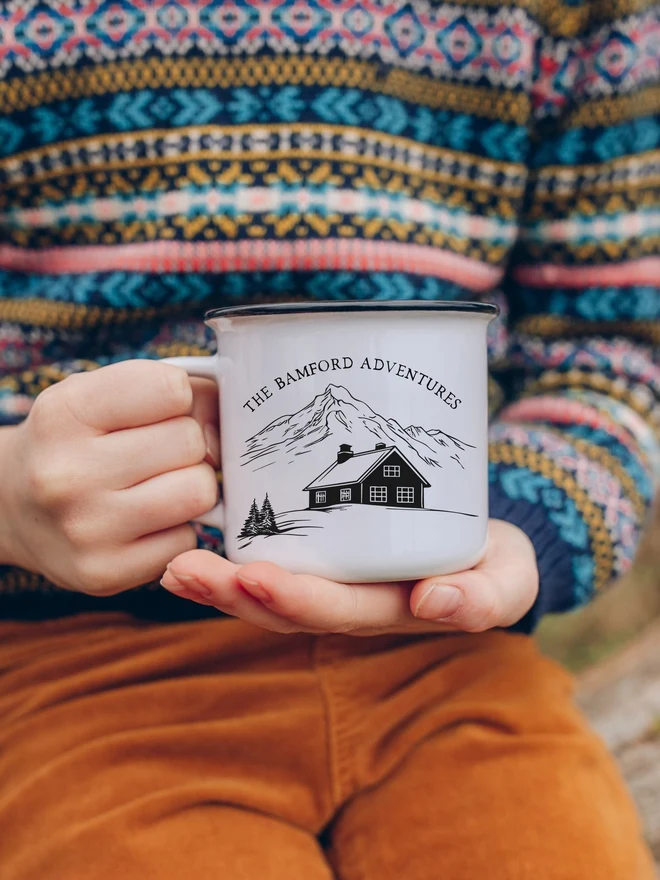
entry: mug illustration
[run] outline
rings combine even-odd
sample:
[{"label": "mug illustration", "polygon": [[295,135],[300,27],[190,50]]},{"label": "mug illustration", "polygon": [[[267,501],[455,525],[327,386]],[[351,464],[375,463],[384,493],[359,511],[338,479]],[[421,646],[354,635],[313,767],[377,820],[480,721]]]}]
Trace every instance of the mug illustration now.
[{"label": "mug illustration", "polygon": [[223,532],[225,554],[235,565],[265,560],[294,573],[305,573],[345,583],[377,583],[393,580],[413,580],[470,568],[480,560],[488,542],[488,417],[487,326],[498,310],[488,302],[397,300],[363,302],[343,300],[259,304],[213,309],[204,318],[217,337],[217,355],[168,359],[193,375],[218,381],[223,501],[196,520]]},{"label": "mug illustration", "polygon": [[[264,496],[261,504],[254,498],[237,538],[245,548],[256,538],[291,535],[305,536],[312,529],[324,528],[324,517],[350,511],[362,511],[363,520],[370,510],[380,510],[475,517],[472,512],[427,506],[424,493],[435,483],[432,471],[450,467],[466,471],[473,446],[440,430],[411,425],[405,428],[396,420],[379,414],[343,386],[330,384],[297,412],[279,417],[248,439],[241,466],[264,475]],[[296,463],[297,469],[291,473],[306,473],[307,480],[299,483],[299,507],[277,512],[271,502],[272,492],[266,491],[269,471],[280,473]]]}]

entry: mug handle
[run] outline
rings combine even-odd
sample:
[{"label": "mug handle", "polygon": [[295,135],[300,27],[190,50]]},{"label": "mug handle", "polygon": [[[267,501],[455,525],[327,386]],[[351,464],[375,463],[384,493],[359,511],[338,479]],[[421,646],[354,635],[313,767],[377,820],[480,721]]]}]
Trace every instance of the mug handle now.
[{"label": "mug handle", "polygon": [[[218,384],[217,365],[217,358],[213,356],[188,356],[180,357],[162,358],[161,362],[184,368],[190,377],[209,379]],[[194,522],[224,530],[225,520],[224,503],[220,502],[206,513],[195,518]]]}]

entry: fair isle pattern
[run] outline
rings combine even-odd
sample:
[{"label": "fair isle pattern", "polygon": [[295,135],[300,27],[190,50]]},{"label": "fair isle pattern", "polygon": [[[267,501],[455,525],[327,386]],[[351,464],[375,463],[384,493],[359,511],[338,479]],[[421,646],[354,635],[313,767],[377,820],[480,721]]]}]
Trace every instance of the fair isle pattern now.
[{"label": "fair isle pattern", "polygon": [[260,105],[261,87],[290,85],[338,88],[355,88],[368,93],[391,95],[433,108],[456,109],[503,121],[525,122],[531,106],[530,96],[520,89],[495,91],[487,86],[457,82],[450,88],[437,88],[437,81],[428,75],[414,72],[397,65],[385,66],[374,61],[338,56],[250,55],[242,58],[184,58],[150,57],[132,62],[118,61],[99,66],[61,69],[0,81],[0,105],[12,112],[43,106],[68,98],[81,99],[107,93],[124,93],[146,88],[206,88],[220,90],[242,87],[251,90],[247,94]]},{"label": "fair isle pattern", "polygon": [[435,204],[431,199],[417,199],[380,189],[342,189],[327,185],[292,187],[252,187],[230,186],[221,187],[197,186],[175,192],[154,193],[128,198],[124,195],[99,199],[79,199],[41,208],[16,208],[0,215],[0,223],[8,230],[68,227],[102,222],[139,223],[158,218],[182,217],[193,218],[203,216],[217,219],[247,215],[250,225],[306,215],[318,217],[321,224],[329,224],[333,214],[341,217],[343,223],[353,226],[360,222],[355,218],[369,218],[372,231],[365,229],[365,237],[370,238],[380,227],[392,221],[405,227],[418,226],[440,231],[449,236],[508,246],[512,244],[517,232],[516,223],[497,216],[483,217]]},{"label": "fair isle pattern", "polygon": [[[638,538],[637,516],[631,499],[627,497],[619,480],[602,465],[585,455],[576,455],[574,446],[563,437],[543,428],[531,429],[527,426],[502,423],[491,430],[491,443],[509,443],[513,446],[525,445],[531,450],[554,462],[566,474],[570,474],[578,488],[586,493],[592,503],[600,508],[604,525],[615,546],[620,550],[617,557],[612,549],[613,570],[602,575],[607,581],[614,575],[622,574],[631,565]],[[567,521],[565,509],[560,506],[558,494],[553,494],[554,503],[546,502],[553,512],[549,516],[554,522],[570,531],[572,543],[580,549],[586,549],[586,536],[581,535],[578,523]]]},{"label": "fair isle pattern", "polygon": [[[554,434],[563,436],[576,447],[580,453],[607,465],[608,470],[616,474],[639,515],[641,508],[651,500],[653,495],[653,482],[660,480],[660,462],[657,439],[645,421],[623,404],[596,392],[572,391],[568,395],[527,398],[506,406],[499,415],[498,422],[517,426],[524,425],[551,428]],[[608,437],[610,447],[617,447],[617,458],[607,449],[597,445],[597,438]]]},{"label": "fair isle pattern", "polygon": [[[234,159],[296,150],[309,155],[329,148],[337,154],[398,162],[417,170],[432,170],[443,155],[437,148],[462,152],[467,160],[477,144],[499,165],[502,161],[519,162],[526,156],[527,130],[518,121],[527,114],[524,101],[499,101],[491,108],[485,99],[480,104],[483,121],[469,113],[471,103],[479,105],[480,92],[457,96],[460,107],[441,108],[443,93],[423,89],[385,88],[385,80],[378,80],[379,90],[366,99],[367,82],[361,88],[342,84],[340,75],[320,93],[317,84],[297,84],[293,75],[286,86],[273,83],[267,76],[256,91],[250,88],[251,68],[244,69],[245,84],[228,87],[222,100],[213,86],[193,87],[191,83],[162,92],[168,84],[168,71],[157,68],[150,87],[129,93],[112,94],[112,79],[104,92],[75,101],[68,99],[10,114],[3,120],[0,156],[9,156],[10,182],[16,182],[15,175],[58,154],[53,151],[21,153],[24,144],[43,146],[64,141],[67,147],[61,159],[76,162],[74,147],[85,148],[88,137],[96,148],[103,143],[105,160],[116,161],[123,157],[137,159],[163,155],[161,144],[141,141],[139,149],[129,136],[111,138],[112,133],[148,131],[151,139],[161,127],[172,139],[174,125],[180,137],[178,154],[206,153],[209,159],[229,152]],[[506,167],[503,172],[519,183],[525,168]],[[244,125],[249,117],[257,118],[259,125]],[[499,118],[488,119],[496,111]],[[34,83],[37,89],[46,83]],[[175,153],[170,143],[169,155]]]},{"label": "fair isle pattern", "polygon": [[[505,307],[489,331],[492,425],[490,456],[491,513],[521,526],[535,544],[541,578],[540,598],[519,628],[530,630],[543,613],[578,606],[629,566],[660,471],[660,89],[658,5],[644,0],[519,0],[503,7],[492,0],[267,0],[99,0],[7,0],[0,15],[0,423],[17,424],[28,414],[36,394],[64,377],[131,357],[198,354],[212,350],[212,340],[197,316],[210,305],[301,300],[496,299]],[[0,569],[0,614],[35,610],[35,590],[52,610],[76,610],[76,599],[25,573]],[[199,527],[200,545],[219,550],[222,536]]]},{"label": "fair isle pattern", "polygon": [[[170,3],[153,0],[134,4],[125,0],[91,7],[68,0],[55,4],[30,0],[9,0],[0,22],[5,37],[0,54],[0,71],[7,76],[16,68],[24,73],[42,69],[46,64],[55,69],[82,61],[101,62],[127,58],[137,59],[154,49],[166,56],[188,54],[193,48],[207,55],[256,54],[263,51],[325,55],[337,49],[349,57],[371,58],[413,70],[424,70],[448,80],[475,81],[485,79],[495,86],[530,86],[533,67],[534,44],[542,33],[537,23],[523,10],[514,8],[476,9],[455,4],[394,0],[385,5],[372,0],[317,0],[313,3],[296,0],[260,4],[243,0]],[[546,39],[541,54],[541,74],[535,86],[535,105],[547,111],[564,106],[571,91],[591,97],[611,94],[617,89],[628,92],[654,80],[659,22],[653,7],[618,24],[615,30],[606,24],[588,40]]]},{"label": "fair isle pattern", "polygon": [[581,604],[588,600],[593,592],[605,586],[612,577],[616,561],[616,552],[604,521],[601,509],[577,483],[574,477],[551,458],[533,449],[503,440],[494,439],[490,444],[489,451],[491,474],[491,487],[496,486],[509,499],[515,502],[522,500],[536,508],[543,508],[547,520],[557,530],[557,534],[563,543],[562,549],[574,580],[574,602]]},{"label": "fair isle pattern", "polygon": [[[589,195],[601,192],[626,194],[639,188],[657,186],[660,182],[660,150],[651,150],[646,153],[603,161],[595,165],[565,167],[559,175],[555,167],[542,167],[535,175],[536,194],[538,198],[552,198],[571,197],[576,186],[584,193]],[[653,122],[652,128],[657,132],[657,128],[660,124],[659,120]]]},{"label": "fair isle pattern", "polygon": [[[0,321],[31,326],[35,334],[48,330],[57,330],[61,333],[75,327],[81,332],[121,325],[125,328],[142,328],[143,336],[135,340],[130,337],[124,341],[132,351],[144,343],[144,335],[149,333],[149,323],[196,310],[197,315],[220,302],[227,304],[260,304],[270,302],[315,300],[331,301],[383,299],[418,300],[456,299],[464,296],[466,288],[433,276],[421,277],[407,273],[382,272],[314,271],[308,272],[256,272],[236,274],[195,275],[119,272],[51,275],[0,272],[0,278],[9,290],[6,298],[0,298]],[[498,351],[502,351],[506,338],[506,323],[502,321],[500,327],[491,333],[498,341]],[[78,339],[69,342],[74,349],[83,343]]]},{"label": "fair isle pattern", "polygon": [[555,315],[576,321],[601,322],[636,322],[640,327],[644,324],[650,329],[660,317],[660,289],[650,284],[627,286],[627,297],[622,299],[616,286],[592,286],[579,290],[570,290],[560,287],[552,287],[545,289],[530,287],[521,287],[518,291],[518,298],[525,312],[531,315],[543,315],[551,319]]},{"label": "fair isle pattern", "polygon": [[578,324],[578,333],[573,336],[567,332],[561,340],[556,340],[554,332],[542,333],[535,337],[522,331],[516,339],[516,345],[512,352],[512,359],[518,367],[537,365],[542,374],[535,383],[543,389],[574,385],[582,385],[599,389],[611,396],[619,394],[627,397],[630,404],[636,400],[647,409],[651,408],[660,392],[660,365],[652,356],[653,350],[647,346],[630,347],[625,337],[615,333],[618,326],[611,328],[612,332],[606,336],[598,334],[593,338],[580,340],[580,335],[584,335],[585,324]]},{"label": "fair isle pattern", "polygon": [[194,47],[206,55],[255,54],[267,49],[278,53],[297,52],[324,55],[336,48],[349,57],[376,58],[387,63],[398,62],[412,69],[427,69],[437,76],[452,76],[458,69],[464,78],[480,79],[485,71],[494,84],[516,85],[530,77],[533,44],[539,32],[528,16],[516,9],[478,10],[447,4],[435,5],[422,0],[413,7],[404,0],[393,0],[386,5],[370,0],[319,0],[313,4],[298,0],[259,4],[237,0],[164,4],[158,0],[139,3],[118,2],[103,4],[90,10],[70,0],[53,4],[31,1],[11,3],[0,23],[7,35],[1,58],[5,75],[15,67],[25,72],[41,69],[45,63],[55,68],[85,60],[97,62],[140,57],[153,48],[166,55],[187,55]]},{"label": "fair isle pattern", "polygon": [[577,399],[567,400],[565,396],[551,397],[552,396],[528,398],[509,405],[499,415],[498,421],[503,423],[546,424],[569,426],[574,425],[603,429],[630,452],[639,454],[639,438],[647,435],[640,424],[640,420],[633,411],[623,409],[626,420],[624,424],[620,424],[610,417],[610,413],[602,411],[587,400],[582,395]]},{"label": "fair isle pattern", "polygon": [[[261,271],[232,274],[218,273],[191,273],[116,271],[69,273],[0,271],[0,285],[4,295],[0,300],[0,314],[3,319],[28,323],[36,329],[46,326],[63,328],[71,321],[88,328],[101,324],[139,322],[156,318],[165,310],[197,307],[201,311],[206,304],[221,301],[228,304],[261,301],[275,301],[283,298],[337,300],[353,299],[360,300],[393,298],[430,300],[459,298],[466,288],[434,275],[420,276],[391,271],[377,272],[332,271],[316,269],[308,272],[295,271],[297,291],[292,290],[292,275],[286,271]],[[505,356],[507,343],[505,320],[491,326],[491,336],[497,335],[497,353],[502,360]]]},{"label": "fair isle pattern", "polygon": [[531,243],[557,242],[570,242],[578,239],[582,245],[607,241],[617,242],[634,237],[643,237],[651,240],[653,249],[657,248],[658,238],[660,234],[660,213],[654,205],[647,211],[639,209],[634,212],[622,213],[617,212],[613,217],[601,216],[595,218],[584,216],[562,221],[541,222],[529,225],[527,229],[527,241]]},{"label": "fair isle pattern", "polygon": [[614,475],[620,484],[625,495],[629,498],[634,510],[634,515],[637,523],[644,521],[645,511],[653,492],[653,484],[646,480],[641,486],[636,478],[638,474],[633,474],[623,466],[620,460],[608,450],[594,443],[576,436],[574,432],[557,430],[553,427],[553,431],[556,436],[561,437],[579,453],[597,463],[608,472]]},{"label": "fair isle pattern", "polygon": [[[368,115],[369,105],[363,102],[361,118],[350,113],[350,105],[332,109],[325,101],[323,107],[313,107],[324,122],[273,124],[270,120],[249,126],[190,126],[186,123],[175,130],[151,128],[140,138],[132,128],[131,134],[101,134],[11,155],[0,162],[0,191],[10,191],[19,184],[48,182],[72,174],[92,174],[125,169],[134,172],[140,169],[188,163],[208,163],[207,173],[222,173],[225,179],[250,171],[248,163],[288,161],[292,167],[287,174],[295,173],[295,162],[310,161],[392,169],[405,176],[417,175],[426,180],[453,180],[465,186],[522,195],[527,178],[526,172],[518,160],[527,140],[526,133],[517,129],[509,130],[500,123],[484,129],[464,114],[434,119],[418,111],[406,115],[398,105],[377,103],[375,110],[372,103],[370,127],[364,130],[358,123]],[[485,161],[475,152],[466,152],[465,148],[478,142],[486,155]],[[196,182],[195,174],[205,173],[193,167],[186,173]],[[423,137],[439,141],[442,133],[442,143],[424,143]],[[389,120],[389,131],[379,124],[380,119]],[[398,114],[398,125],[392,118],[395,110]],[[272,105],[268,117],[275,115]],[[447,127],[440,132],[443,121]]]},{"label": "fair isle pattern", "polygon": [[570,389],[563,395],[569,406],[575,401],[599,411],[604,422],[620,427],[624,426],[636,440],[628,446],[630,452],[643,461],[656,480],[660,479],[660,457],[658,445],[660,434],[660,426],[655,412],[649,419],[648,414],[641,415],[626,404],[614,398],[596,392],[574,389]]},{"label": "fair isle pattern", "polygon": [[658,73],[657,40],[660,33],[660,19],[657,8],[652,8],[639,15],[603,25],[587,37],[580,35],[570,40],[546,37],[539,54],[539,74],[533,89],[535,111],[540,115],[558,112],[567,105],[569,99],[600,98],[618,94],[627,94],[646,86],[656,84]]},{"label": "fair isle pattern", "polygon": [[[609,369],[607,375],[603,375],[597,368],[589,366],[590,357],[577,368],[575,364],[575,351],[578,345],[573,342],[565,346],[569,351],[555,351],[554,362],[562,365],[560,369],[547,369],[536,379],[525,385],[525,395],[531,395],[559,390],[566,393],[574,389],[594,391],[601,394],[608,399],[622,401],[629,409],[643,416],[651,427],[658,424],[658,378],[655,363],[648,369],[633,356],[625,357],[620,343],[613,355],[623,356],[623,361]],[[561,348],[561,344],[550,344],[550,356],[554,350]],[[625,364],[629,366],[629,372],[624,371]]]},{"label": "fair isle pattern", "polygon": [[[607,336],[612,332],[611,319],[594,321],[580,318],[572,318],[555,313],[551,314],[540,314],[537,307],[534,314],[529,315],[520,322],[521,338],[522,334],[533,335],[544,340],[577,339],[592,333],[598,337]],[[623,320],[617,323],[616,331],[619,338],[626,337],[654,346],[660,341],[660,328],[654,319],[647,316],[639,319]],[[625,285],[633,294],[638,286],[633,283]],[[579,290],[572,295],[577,298]],[[607,288],[608,294],[612,288]]]}]

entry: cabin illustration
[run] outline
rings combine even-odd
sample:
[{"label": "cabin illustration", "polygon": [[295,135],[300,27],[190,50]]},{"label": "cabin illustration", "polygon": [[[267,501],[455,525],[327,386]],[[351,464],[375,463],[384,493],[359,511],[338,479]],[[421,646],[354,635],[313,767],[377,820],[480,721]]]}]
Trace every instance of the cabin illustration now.
[{"label": "cabin illustration", "polygon": [[390,507],[424,508],[424,489],[431,485],[395,446],[388,446],[384,443],[377,443],[373,449],[356,453],[349,444],[341,444],[335,461],[303,490],[309,492],[309,508],[314,509],[349,503],[379,505]]}]

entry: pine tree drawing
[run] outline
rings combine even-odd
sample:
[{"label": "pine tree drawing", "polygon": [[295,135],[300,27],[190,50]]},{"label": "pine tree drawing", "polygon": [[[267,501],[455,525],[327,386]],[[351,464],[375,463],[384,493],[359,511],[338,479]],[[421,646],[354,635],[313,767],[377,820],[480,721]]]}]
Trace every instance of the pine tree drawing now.
[{"label": "pine tree drawing", "polygon": [[260,534],[260,513],[255,499],[254,498],[248,516],[238,536],[240,538],[252,538]]},{"label": "pine tree drawing", "polygon": [[279,529],[271,503],[267,494],[266,494],[259,517],[259,531],[261,534],[270,535],[279,533]]}]

